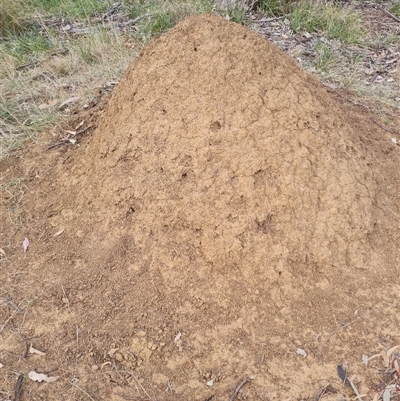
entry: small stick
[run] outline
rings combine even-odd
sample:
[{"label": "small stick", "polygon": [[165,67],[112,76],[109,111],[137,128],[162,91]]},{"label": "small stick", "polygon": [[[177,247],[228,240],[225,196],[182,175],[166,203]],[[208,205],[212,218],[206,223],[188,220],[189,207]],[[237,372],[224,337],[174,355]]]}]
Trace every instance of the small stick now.
[{"label": "small stick", "polygon": [[371,120],[382,129],[391,134],[392,135],[398,135],[398,133],[392,131],[382,125],[377,121],[371,117]]},{"label": "small stick", "polygon": [[[57,147],[67,143],[70,142],[70,138],[68,139],[62,139],[61,141],[48,146],[47,149],[49,150]],[[93,125],[91,125],[86,128],[76,132],[75,135],[79,135],[84,133],[93,128]]]},{"label": "small stick", "polygon": [[137,17],[134,19],[129,21],[131,25],[132,24],[133,25],[140,21],[142,19],[146,17],[152,16],[152,13],[146,13],[142,15]]},{"label": "small stick", "polygon": [[21,393],[21,389],[24,377],[24,376],[22,373],[18,378],[15,387],[15,394],[14,401],[19,401],[20,393]]},{"label": "small stick", "polygon": [[69,142],[69,140],[67,139],[65,139],[53,144],[47,147],[48,150],[51,149],[55,148]]},{"label": "small stick", "polygon": [[89,130],[93,127],[93,125],[89,125],[88,127],[79,131],[77,131],[75,135],[78,135],[84,133]]},{"label": "small stick", "polygon": [[400,19],[398,18],[394,15],[388,11],[384,9],[384,12],[394,20],[399,23],[400,23]]},{"label": "small stick", "polygon": [[233,401],[236,397],[238,394],[240,390],[246,383],[250,381],[250,378],[246,377],[247,378],[244,378],[240,384],[239,384],[230,398],[229,401]]}]

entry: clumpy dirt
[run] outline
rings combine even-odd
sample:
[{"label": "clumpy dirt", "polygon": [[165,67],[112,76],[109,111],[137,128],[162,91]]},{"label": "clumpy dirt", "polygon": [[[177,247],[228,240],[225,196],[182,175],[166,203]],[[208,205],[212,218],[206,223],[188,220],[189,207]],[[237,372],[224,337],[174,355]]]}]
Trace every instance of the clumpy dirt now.
[{"label": "clumpy dirt", "polygon": [[[248,29],[212,15],[190,17],[148,46],[126,72],[98,120],[97,128],[74,148],[60,147],[48,152],[41,143],[1,163],[2,185],[17,177],[24,181],[7,187],[2,200],[1,327],[0,361],[5,367],[0,389],[11,396],[18,376],[33,370],[60,378],[54,383],[35,383],[26,378],[20,400],[127,399],[182,400],[228,400],[244,377],[250,378],[235,399],[244,400],[311,400],[321,387],[331,384],[339,393],[326,393],[322,399],[331,400],[355,396],[337,377],[337,365],[345,364],[364,399],[372,399],[379,380],[377,369],[385,366],[384,358],[374,358],[366,368],[361,356],[377,354],[399,344],[400,179],[399,148],[363,111],[340,104],[283,52]],[[26,236],[31,244],[25,254],[21,243]],[[47,354],[30,354],[30,344]]]}]

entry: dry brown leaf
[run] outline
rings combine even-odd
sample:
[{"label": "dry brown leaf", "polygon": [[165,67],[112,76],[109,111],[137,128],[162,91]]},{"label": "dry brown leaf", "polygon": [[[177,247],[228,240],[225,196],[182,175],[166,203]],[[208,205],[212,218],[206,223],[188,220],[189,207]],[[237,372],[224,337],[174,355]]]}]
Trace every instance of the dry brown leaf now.
[{"label": "dry brown leaf", "polygon": [[84,120],[82,121],[75,127],[75,131],[77,131],[82,125],[83,127],[84,121]]},{"label": "dry brown leaf", "polygon": [[81,98],[80,96],[77,96],[69,98],[60,104],[59,109],[61,109],[65,106],[69,104],[80,100]]},{"label": "dry brown leaf", "polygon": [[28,373],[28,376],[31,380],[39,382],[46,381],[44,382],[50,383],[56,381],[58,378],[58,376],[52,377],[50,377],[45,374],[41,374],[34,371],[32,371]]},{"label": "dry brown leaf", "polygon": [[32,346],[32,343],[30,346],[29,352],[32,354],[36,354],[42,356],[46,355],[46,353],[36,349]]}]

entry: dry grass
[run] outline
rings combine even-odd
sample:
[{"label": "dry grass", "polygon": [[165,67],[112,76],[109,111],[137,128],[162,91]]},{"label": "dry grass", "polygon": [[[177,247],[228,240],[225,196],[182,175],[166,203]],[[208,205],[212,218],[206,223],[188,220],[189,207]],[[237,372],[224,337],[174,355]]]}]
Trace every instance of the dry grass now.
[{"label": "dry grass", "polygon": [[[30,10],[30,16],[23,12],[23,0],[16,0],[2,16],[4,41],[0,45],[0,160],[22,144],[26,138],[34,138],[36,133],[46,128],[53,126],[69,115],[69,109],[59,110],[59,105],[68,98],[78,96],[82,99],[73,106],[86,104],[93,98],[97,91],[109,82],[118,81],[123,72],[144,44],[153,37],[163,32],[188,15],[213,10],[209,0],[163,1],[156,0],[127,3],[107,18],[103,18],[104,4],[98,0],[81,0],[77,11],[75,2],[53,0],[47,3],[35,0],[35,9]],[[133,24],[128,23],[139,16],[146,16]],[[59,13],[54,15],[49,14],[49,10]],[[97,7],[97,12],[87,12]]]},{"label": "dry grass", "polygon": [[60,112],[57,107],[65,100],[72,96],[80,96],[82,104],[87,103],[94,95],[97,90],[109,81],[117,80],[135,55],[137,50],[125,37],[121,35],[118,29],[112,27],[107,29],[99,28],[94,28],[90,35],[72,38],[65,34],[56,33],[50,38],[53,44],[52,53],[46,52],[39,52],[31,56],[32,62],[22,63],[19,56],[3,52],[1,61],[0,92],[0,134],[2,138],[0,144],[0,158],[4,157],[11,150],[20,145],[24,138],[32,136],[38,131],[54,123],[64,116],[68,116],[68,111]]}]

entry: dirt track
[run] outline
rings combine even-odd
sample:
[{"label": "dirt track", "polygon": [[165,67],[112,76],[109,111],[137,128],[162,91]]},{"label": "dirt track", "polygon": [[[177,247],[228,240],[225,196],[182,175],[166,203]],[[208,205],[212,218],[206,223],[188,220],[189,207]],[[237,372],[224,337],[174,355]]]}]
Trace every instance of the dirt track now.
[{"label": "dirt track", "polygon": [[[61,377],[51,384],[26,383],[22,399],[87,399],[85,392],[97,400],[151,395],[154,399],[189,400],[228,400],[241,379],[252,376],[237,398],[245,400],[296,400],[309,398],[327,383],[348,396],[352,394],[337,378],[336,366],[347,362],[361,392],[368,393],[379,380],[374,368],[385,364],[377,358],[367,369],[360,359],[399,344],[400,179],[399,148],[366,114],[338,103],[322,87],[276,47],[245,28],[213,15],[189,18],[145,48],[140,57],[129,68],[113,94],[92,135],[74,149],[49,152],[39,146],[1,163],[2,180],[23,177],[23,221],[18,226],[13,218],[17,194],[3,199],[1,246],[7,254],[0,265],[3,297],[8,295],[23,308],[28,300],[36,300],[22,313],[16,313],[10,305],[0,308],[1,324],[9,320],[1,334],[1,360],[8,372],[2,387],[11,392],[18,374],[34,370]],[[48,353],[21,358],[27,343]],[[26,255],[21,244],[25,236],[32,242]],[[308,352],[305,358],[297,353],[298,349]],[[323,399],[338,399],[337,393]]]}]

